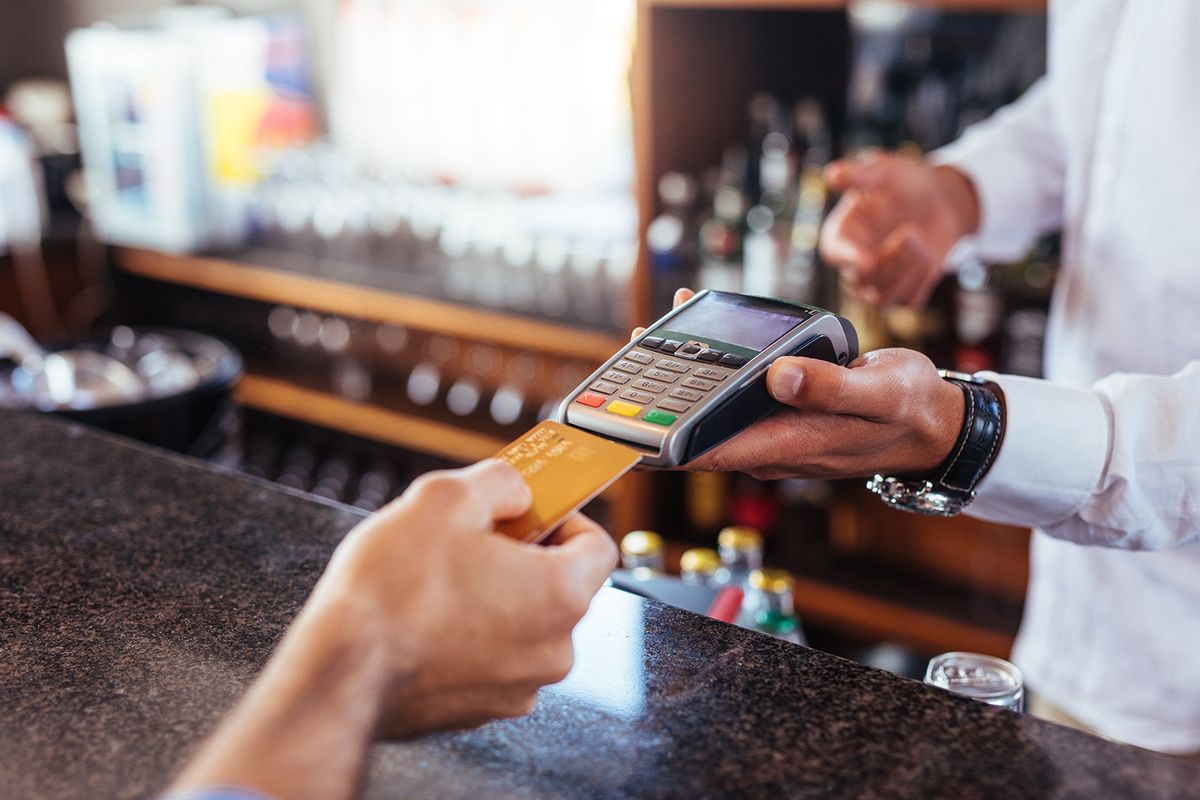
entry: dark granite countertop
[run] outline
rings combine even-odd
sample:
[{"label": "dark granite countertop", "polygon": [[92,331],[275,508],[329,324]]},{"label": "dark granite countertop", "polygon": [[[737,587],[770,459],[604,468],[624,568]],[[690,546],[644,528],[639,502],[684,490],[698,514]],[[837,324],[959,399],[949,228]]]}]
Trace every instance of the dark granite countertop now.
[{"label": "dark granite countertop", "polygon": [[[149,797],[164,784],[252,679],[314,582],[334,544],[361,517],[354,512],[45,418],[0,412],[0,795],[6,799]],[[545,690],[535,713],[523,719],[493,723],[475,731],[375,747],[366,794],[372,798],[551,798],[664,797],[1003,798],[1200,797],[1200,767],[974,703],[919,684],[610,590],[603,590],[577,633],[578,666],[564,683]]]}]

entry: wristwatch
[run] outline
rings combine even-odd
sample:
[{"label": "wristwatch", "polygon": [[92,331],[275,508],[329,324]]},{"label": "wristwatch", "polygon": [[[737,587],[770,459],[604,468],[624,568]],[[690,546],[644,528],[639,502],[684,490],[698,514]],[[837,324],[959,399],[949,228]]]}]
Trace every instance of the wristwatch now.
[{"label": "wristwatch", "polygon": [[975,497],[975,488],[991,466],[1003,438],[1005,427],[1003,392],[997,384],[968,374],[939,370],[940,377],[960,386],[964,394],[965,412],[963,427],[949,457],[929,473],[911,476],[886,476],[877,474],[867,483],[867,487],[892,507],[912,512],[940,516],[953,516],[959,514]]}]

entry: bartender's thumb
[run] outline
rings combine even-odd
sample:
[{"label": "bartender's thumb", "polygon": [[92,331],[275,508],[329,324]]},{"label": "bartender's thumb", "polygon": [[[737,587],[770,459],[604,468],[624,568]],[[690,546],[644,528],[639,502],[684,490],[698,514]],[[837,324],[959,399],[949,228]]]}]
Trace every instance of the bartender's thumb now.
[{"label": "bartender's thumb", "polygon": [[892,164],[889,157],[882,154],[874,153],[859,158],[835,160],[825,168],[824,175],[826,182],[833,191],[840,192],[857,189],[862,190],[876,188],[886,181],[891,173]]},{"label": "bartender's thumb", "polygon": [[877,372],[869,369],[848,369],[826,361],[799,357],[786,357],[775,360],[767,374],[768,390],[777,401],[801,410],[871,417],[878,416],[884,411],[880,406],[891,393],[879,391]]}]

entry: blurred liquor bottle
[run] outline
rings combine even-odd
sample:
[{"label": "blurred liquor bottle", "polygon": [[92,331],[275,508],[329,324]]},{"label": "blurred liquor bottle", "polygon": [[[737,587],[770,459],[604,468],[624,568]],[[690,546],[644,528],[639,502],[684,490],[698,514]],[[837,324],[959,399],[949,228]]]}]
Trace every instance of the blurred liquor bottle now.
[{"label": "blurred liquor bottle", "polygon": [[749,578],[749,592],[743,602],[743,609],[749,609],[745,619],[745,626],[780,639],[797,644],[806,644],[806,640],[800,625],[800,621],[794,610],[794,579],[788,572],[778,569],[762,569],[753,571]]},{"label": "blurred liquor bottle", "polygon": [[747,589],[750,573],[762,568],[763,548],[763,539],[759,530],[746,526],[730,526],[723,529],[718,536],[718,551],[722,565],[716,572],[715,584],[719,586],[734,586]]},{"label": "blurred liquor bottle", "polygon": [[651,300],[654,315],[660,316],[670,309],[674,292],[678,287],[691,285],[695,276],[696,251],[695,208],[697,197],[697,184],[694,178],[677,172],[668,172],[661,177],[658,184],[658,195],[662,213],[651,222],[646,232],[646,244],[649,255],[653,296]]},{"label": "blurred liquor bottle", "polygon": [[635,576],[647,575],[660,575],[665,573],[665,549],[662,537],[654,531],[640,530],[630,532],[623,537],[620,544],[622,567],[634,573]]},{"label": "blurred liquor bottle", "polygon": [[680,577],[686,583],[699,586],[710,587],[716,587],[716,576],[721,564],[719,554],[712,548],[690,548],[681,554],[680,561]]}]

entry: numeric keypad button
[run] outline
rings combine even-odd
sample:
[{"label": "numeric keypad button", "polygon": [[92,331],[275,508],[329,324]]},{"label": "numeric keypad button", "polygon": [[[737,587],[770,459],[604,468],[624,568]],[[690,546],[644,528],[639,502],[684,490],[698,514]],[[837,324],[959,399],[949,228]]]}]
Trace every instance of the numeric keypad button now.
[{"label": "numeric keypad button", "polygon": [[709,392],[718,385],[714,382],[694,377],[689,377],[682,382],[682,386],[704,392]]},{"label": "numeric keypad button", "polygon": [[639,364],[646,365],[652,364],[654,360],[654,357],[648,354],[637,351],[631,351],[626,354],[626,358]]},{"label": "numeric keypad button", "polygon": [[647,370],[643,377],[668,384],[673,383],[677,380],[679,376],[675,374],[654,367],[653,369]]},{"label": "numeric keypad button", "polygon": [[719,382],[725,380],[729,375],[722,371],[706,367],[700,367],[695,370],[693,374],[700,378]]},{"label": "numeric keypad button", "polygon": [[688,365],[679,361],[671,359],[661,359],[655,365],[656,368],[679,374],[687,374],[692,368]]}]

